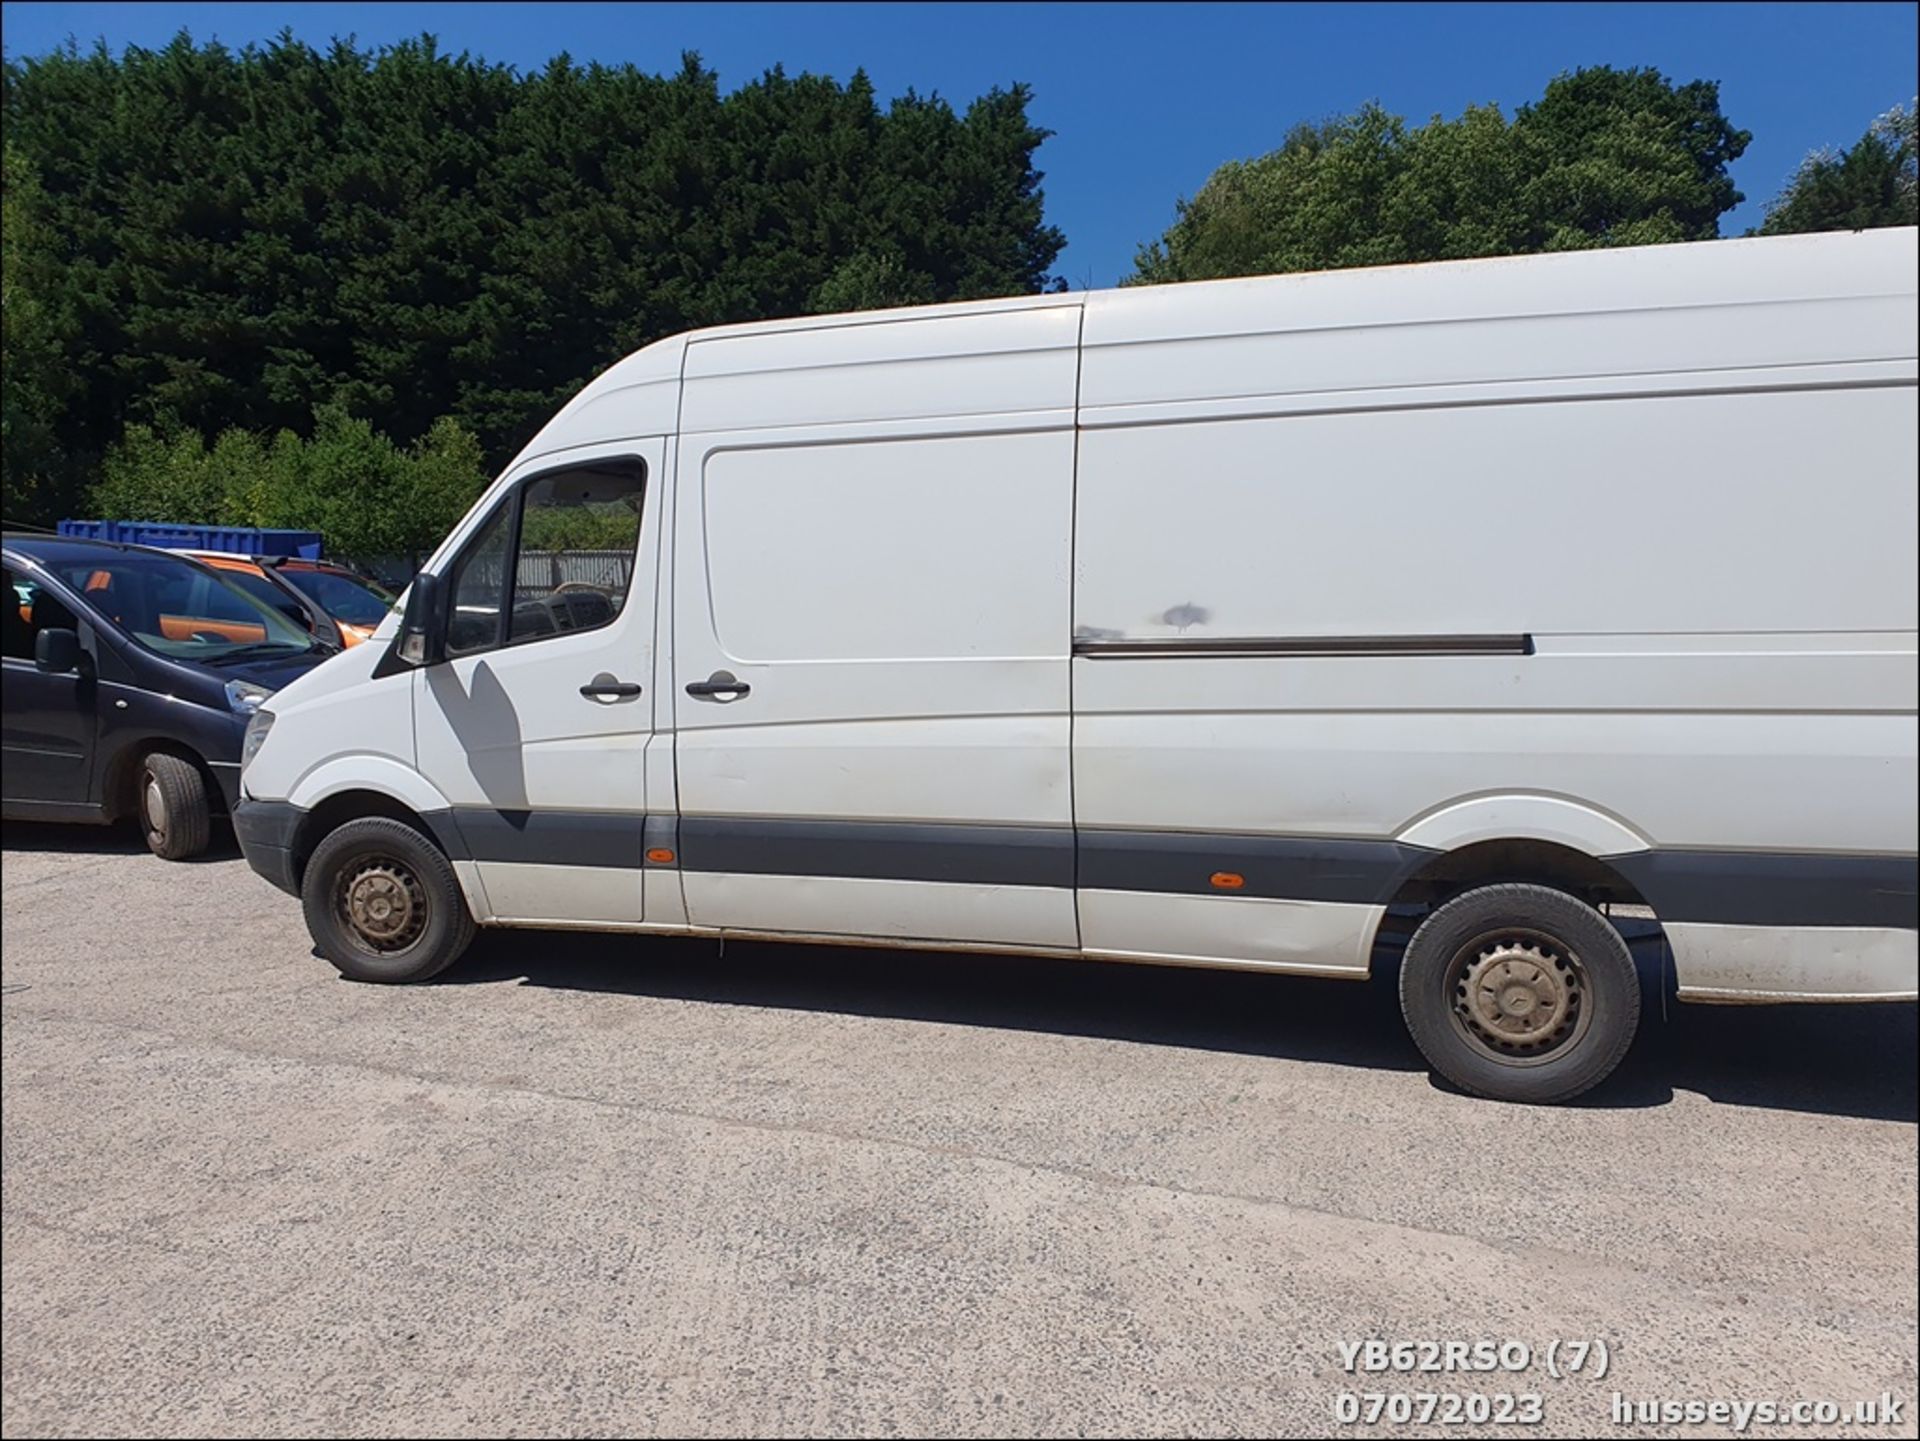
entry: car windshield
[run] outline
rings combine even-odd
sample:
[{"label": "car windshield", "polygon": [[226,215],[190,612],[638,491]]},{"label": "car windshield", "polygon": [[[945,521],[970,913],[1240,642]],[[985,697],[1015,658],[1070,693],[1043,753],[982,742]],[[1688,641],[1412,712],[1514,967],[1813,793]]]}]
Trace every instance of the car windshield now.
[{"label": "car windshield", "polygon": [[286,567],[279,572],[285,579],[319,603],[336,620],[359,626],[376,627],[392,607],[394,598],[372,583],[340,571]]},{"label": "car windshield", "polygon": [[308,629],[308,619],[298,599],[264,575],[225,566],[215,566],[221,578],[236,586],[254,599],[270,606],[302,629]]},{"label": "car windshield", "polygon": [[314,645],[311,636],[272,606],[257,601],[210,569],[181,558],[156,552],[103,550],[96,554],[65,558],[47,567],[145,649],[164,656],[215,662],[244,654],[249,658],[305,652]]}]

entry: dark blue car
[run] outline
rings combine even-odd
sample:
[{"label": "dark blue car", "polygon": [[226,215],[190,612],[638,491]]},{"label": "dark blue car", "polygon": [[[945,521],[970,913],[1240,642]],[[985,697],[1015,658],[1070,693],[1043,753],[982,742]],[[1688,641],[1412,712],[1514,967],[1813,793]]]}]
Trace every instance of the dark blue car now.
[{"label": "dark blue car", "polygon": [[167,859],[186,859],[206,849],[214,815],[229,814],[237,798],[242,739],[248,718],[262,700],[337,650],[196,561],[146,547],[9,532],[3,541],[6,591],[0,595],[4,648],[0,709],[4,714],[4,765],[0,767],[0,800],[7,818],[107,823],[137,816],[151,850]]}]

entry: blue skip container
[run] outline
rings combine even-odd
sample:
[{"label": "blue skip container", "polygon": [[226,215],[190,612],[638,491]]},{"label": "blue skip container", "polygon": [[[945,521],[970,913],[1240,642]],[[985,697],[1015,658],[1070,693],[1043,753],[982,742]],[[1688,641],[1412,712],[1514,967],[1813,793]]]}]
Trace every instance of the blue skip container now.
[{"label": "blue skip container", "polygon": [[323,535],[315,531],[212,526],[130,521],[66,519],[59,522],[56,530],[63,536],[173,549],[191,549],[250,555],[318,560],[323,556]]}]

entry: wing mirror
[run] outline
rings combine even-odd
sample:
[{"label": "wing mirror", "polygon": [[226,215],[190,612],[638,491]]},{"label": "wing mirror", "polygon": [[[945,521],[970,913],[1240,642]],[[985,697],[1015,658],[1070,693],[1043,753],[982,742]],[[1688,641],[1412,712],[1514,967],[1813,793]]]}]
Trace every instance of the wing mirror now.
[{"label": "wing mirror", "polygon": [[432,665],[445,660],[446,610],[446,592],[444,580],[435,575],[423,572],[416,576],[407,588],[398,632],[371,672],[376,679],[404,670]]},{"label": "wing mirror", "polygon": [[411,667],[429,666],[445,659],[445,583],[439,576],[422,571],[411,583],[394,648],[399,664]]},{"label": "wing mirror", "polygon": [[69,628],[48,628],[40,630],[35,639],[35,665],[37,670],[50,674],[63,674],[77,671],[80,662],[81,650],[77,631]]}]

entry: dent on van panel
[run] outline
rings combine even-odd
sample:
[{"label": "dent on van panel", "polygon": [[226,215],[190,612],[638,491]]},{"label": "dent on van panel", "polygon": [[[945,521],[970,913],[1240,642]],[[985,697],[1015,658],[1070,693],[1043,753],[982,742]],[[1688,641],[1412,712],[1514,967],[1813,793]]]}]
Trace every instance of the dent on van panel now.
[{"label": "dent on van panel", "polygon": [[1203,625],[1211,618],[1211,611],[1205,607],[1186,602],[1169,607],[1158,616],[1158,624],[1171,627],[1182,633],[1193,627]]}]

